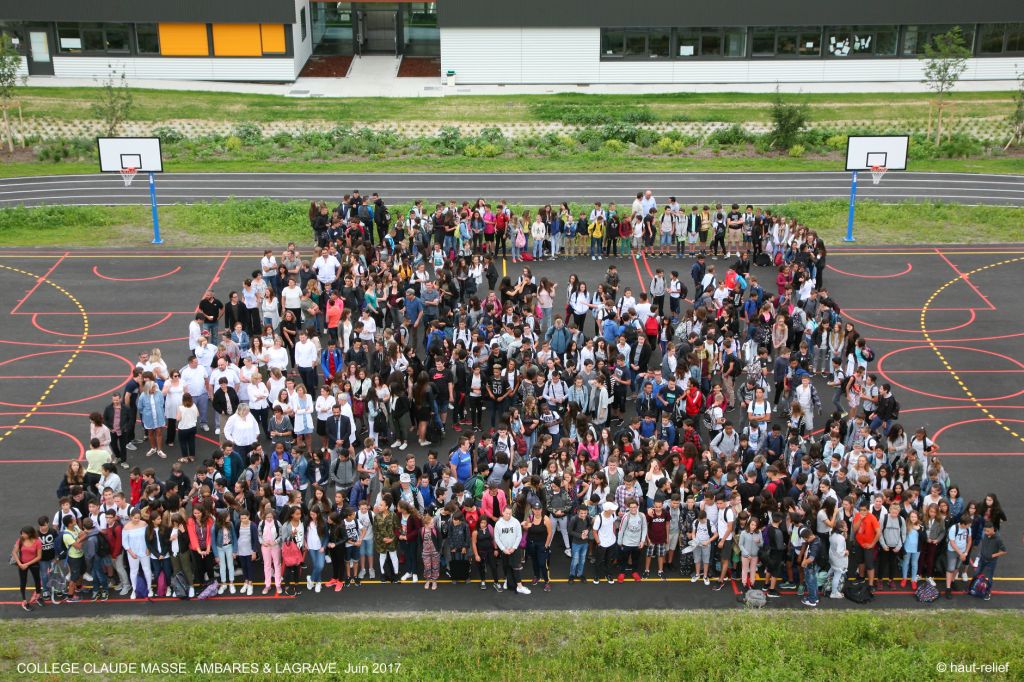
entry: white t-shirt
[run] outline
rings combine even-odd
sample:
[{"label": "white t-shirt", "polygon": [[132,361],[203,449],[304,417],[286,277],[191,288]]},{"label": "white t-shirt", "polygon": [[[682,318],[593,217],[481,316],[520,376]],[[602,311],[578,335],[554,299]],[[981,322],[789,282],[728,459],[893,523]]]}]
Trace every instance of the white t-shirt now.
[{"label": "white t-shirt", "polygon": [[301,304],[301,297],[302,291],[297,285],[285,287],[282,291],[281,296],[283,300],[285,308],[292,309],[300,308]]},{"label": "white t-shirt", "polygon": [[340,262],[332,255],[322,255],[316,259],[313,265],[313,270],[316,271],[318,280],[322,283],[326,284],[334,281],[341,266]]}]

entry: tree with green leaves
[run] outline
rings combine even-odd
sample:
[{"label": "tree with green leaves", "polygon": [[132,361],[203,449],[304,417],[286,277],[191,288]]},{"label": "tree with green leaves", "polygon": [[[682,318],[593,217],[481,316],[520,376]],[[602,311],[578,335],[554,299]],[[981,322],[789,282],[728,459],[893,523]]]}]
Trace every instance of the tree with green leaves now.
[{"label": "tree with green leaves", "polygon": [[932,41],[924,44],[924,53],[921,58],[925,61],[923,83],[937,95],[936,144],[941,144],[942,126],[942,117],[946,95],[953,90],[966,68],[971,52],[967,47],[960,26],[955,26],[948,32],[934,36]]},{"label": "tree with green leaves", "polygon": [[0,33],[0,108],[2,112],[4,127],[4,131],[9,151],[13,154],[14,148],[13,135],[9,115],[9,110],[15,94],[15,90],[19,83],[24,83],[24,78],[20,73],[22,60],[11,39],[6,34]]},{"label": "tree with green leaves", "polygon": [[1017,73],[1017,89],[1014,97],[1015,107],[1008,117],[1008,121],[1011,131],[1010,137],[1004,149],[1008,149],[1012,145],[1020,145],[1024,140],[1024,71]]},{"label": "tree with green leaves", "polygon": [[788,102],[783,98],[777,85],[770,113],[772,123],[771,142],[774,147],[788,149],[796,143],[800,134],[806,126],[809,119],[809,111],[806,103],[797,104]]},{"label": "tree with green leaves", "polygon": [[110,76],[103,82],[101,95],[98,100],[92,104],[93,114],[104,122],[106,136],[116,136],[121,125],[128,120],[133,103],[133,96],[128,86],[125,73],[122,71],[119,79],[116,79],[114,69],[110,66]]}]

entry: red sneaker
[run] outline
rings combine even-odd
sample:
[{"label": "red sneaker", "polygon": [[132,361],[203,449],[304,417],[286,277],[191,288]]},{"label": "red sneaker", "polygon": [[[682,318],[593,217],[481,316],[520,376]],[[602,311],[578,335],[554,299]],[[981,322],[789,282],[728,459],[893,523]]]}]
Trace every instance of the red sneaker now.
[{"label": "red sneaker", "polygon": [[639,572],[634,571],[632,574],[632,578],[636,581],[638,582],[642,580],[641,576]]},{"label": "red sneaker", "polygon": [[900,580],[900,587],[905,589],[907,580],[905,578]]},{"label": "red sneaker", "polygon": [[330,587],[338,583],[337,579],[331,579],[331,580],[324,583],[324,587]]},{"label": "red sneaker", "polygon": [[456,432],[461,432],[462,430],[461,425],[460,427],[459,423],[455,423],[457,424],[453,425],[453,430]]},{"label": "red sneaker", "polygon": [[625,578],[625,574],[621,573],[617,575],[617,582],[619,583],[623,583]]},{"label": "red sneaker", "polygon": [[342,591],[344,584],[343,582],[336,582],[336,584],[334,590],[336,592],[338,592]]},{"label": "red sneaker", "polygon": [[916,593],[917,587],[917,582],[916,580],[911,582],[911,587]]}]

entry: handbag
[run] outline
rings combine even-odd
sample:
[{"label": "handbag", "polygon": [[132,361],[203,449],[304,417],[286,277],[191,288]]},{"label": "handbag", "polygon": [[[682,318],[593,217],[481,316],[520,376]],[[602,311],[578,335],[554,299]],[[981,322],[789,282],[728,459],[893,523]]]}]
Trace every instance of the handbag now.
[{"label": "handbag", "polygon": [[304,555],[303,550],[299,549],[294,540],[289,540],[282,545],[282,561],[284,566],[291,567],[298,566],[303,563]]},{"label": "handbag", "polygon": [[363,416],[365,409],[365,401],[361,399],[355,398],[352,401],[353,414],[357,419]]}]

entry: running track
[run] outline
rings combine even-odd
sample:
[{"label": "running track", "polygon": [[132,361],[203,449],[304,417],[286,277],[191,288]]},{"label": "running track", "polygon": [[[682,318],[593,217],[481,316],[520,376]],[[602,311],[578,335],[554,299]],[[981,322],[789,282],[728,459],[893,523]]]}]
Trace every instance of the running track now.
[{"label": "running track", "polygon": [[[337,197],[358,188],[365,193],[377,191],[389,202],[470,197],[503,198],[515,203],[610,200],[627,201],[640,189],[650,189],[659,200],[675,195],[681,203],[706,202],[719,196],[724,202],[736,197],[756,204],[799,199],[817,200],[849,197],[850,174],[845,172],[784,172],[775,173],[607,173],[411,174],[161,173],[156,181],[160,205],[223,200],[235,197],[267,197],[280,200]],[[1024,206],[1024,176],[977,174],[891,172],[875,187],[867,173],[860,174],[858,197],[891,203],[908,200],[947,201],[968,204],[994,204]],[[0,180],[0,205],[85,204],[127,205],[149,203],[148,183],[141,176],[127,189],[117,174],[97,174],[9,178]]]}]

